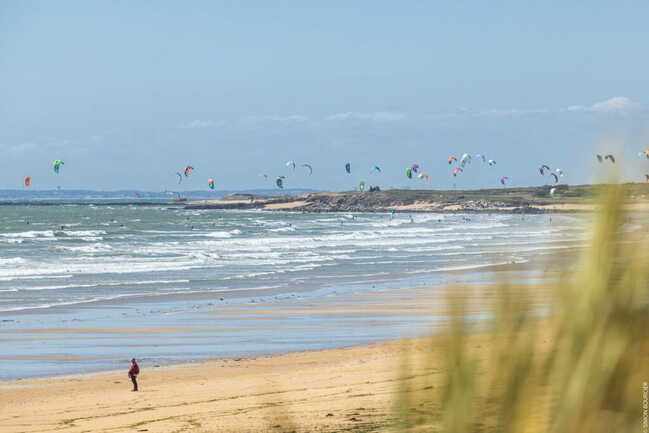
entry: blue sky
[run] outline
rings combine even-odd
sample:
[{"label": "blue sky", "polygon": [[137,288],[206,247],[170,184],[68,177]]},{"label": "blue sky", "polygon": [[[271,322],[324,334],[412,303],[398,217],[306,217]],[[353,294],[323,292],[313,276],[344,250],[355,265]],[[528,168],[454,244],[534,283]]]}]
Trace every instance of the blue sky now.
[{"label": "blue sky", "polygon": [[[0,7],[0,188],[20,187],[23,176],[31,175],[35,188],[160,189],[175,188],[175,172],[188,163],[197,168],[183,188],[204,189],[209,176],[223,189],[263,188],[271,184],[258,175],[289,175],[286,186],[349,190],[361,179],[387,187],[420,187],[422,183],[405,179],[404,169],[418,162],[430,176],[430,188],[497,186],[500,176],[509,176],[513,185],[544,184],[536,168],[543,163],[564,169],[566,183],[592,181],[596,151],[614,152],[625,166],[626,179],[640,181],[649,170],[649,162],[635,156],[649,146],[649,33],[646,29],[649,2],[526,2],[250,1],[194,2],[64,1],[51,2],[2,1]],[[452,178],[446,158],[464,153],[483,153],[499,162],[493,169],[475,163],[458,178]],[[286,173],[286,160],[313,164],[314,175]],[[50,169],[52,159],[64,159],[66,164],[57,178]],[[384,168],[380,177],[368,174],[375,163]],[[343,173],[346,161],[352,162],[353,175]]]}]

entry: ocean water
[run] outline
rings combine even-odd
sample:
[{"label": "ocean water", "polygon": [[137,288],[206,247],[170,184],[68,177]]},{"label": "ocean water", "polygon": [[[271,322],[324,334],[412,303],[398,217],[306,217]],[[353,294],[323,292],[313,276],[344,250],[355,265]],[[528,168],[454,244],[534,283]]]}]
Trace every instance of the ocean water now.
[{"label": "ocean water", "polygon": [[[388,339],[421,335],[448,318],[443,313],[423,312],[439,301],[439,285],[460,283],[475,284],[492,283],[496,278],[488,265],[526,262],[587,244],[587,216],[572,215],[342,214],[310,214],[279,212],[192,210],[162,207],[65,205],[61,206],[0,206],[0,381],[16,379],[128,368],[128,359],[136,357],[145,371],[159,365],[222,357],[233,358],[364,344]],[[475,321],[489,320],[483,313],[475,313]],[[629,228],[646,233],[641,223]]]},{"label": "ocean water", "polygon": [[302,292],[329,287],[380,283],[454,269],[470,269],[493,264],[526,262],[534,255],[583,245],[585,238],[583,217],[568,215],[541,215],[369,214],[314,214],[243,211],[187,210],[176,208],[66,205],[49,207],[28,206],[4,207],[0,215],[0,312],[66,307],[71,308],[98,302],[136,302],[155,299],[245,297],[250,294]]}]

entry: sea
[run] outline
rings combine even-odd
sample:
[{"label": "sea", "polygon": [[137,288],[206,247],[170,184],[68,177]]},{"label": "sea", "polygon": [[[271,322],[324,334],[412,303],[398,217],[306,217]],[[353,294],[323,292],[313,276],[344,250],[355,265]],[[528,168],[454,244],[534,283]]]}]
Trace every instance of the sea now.
[{"label": "sea", "polygon": [[5,206],[0,215],[0,312],[80,306],[98,302],[187,297],[250,297],[249,292],[264,293],[306,292],[321,288],[362,284],[368,285],[395,280],[411,279],[446,270],[471,269],[489,265],[526,262],[535,254],[579,246],[585,241],[584,233],[575,216],[552,215],[350,214],[314,214],[250,211],[183,210],[179,208],[124,206],[67,205],[63,206]]},{"label": "sea", "polygon": [[[490,266],[528,263],[539,257],[586,245],[588,217],[570,214],[517,215],[513,214],[363,213],[306,213],[217,210],[192,210],[162,204],[142,206],[100,203],[45,206],[23,205],[0,207],[0,348],[0,380],[116,369],[133,356],[144,360],[144,365],[159,365],[218,357],[262,355],[298,350],[332,348],[415,335],[430,328],[421,318],[371,316],[372,326],[358,326],[364,316],[313,314],[260,316],[271,307],[299,311],[333,302],[339,304],[383,291],[440,285],[452,278],[485,280],[479,271]],[[216,309],[224,314],[209,315]]]}]

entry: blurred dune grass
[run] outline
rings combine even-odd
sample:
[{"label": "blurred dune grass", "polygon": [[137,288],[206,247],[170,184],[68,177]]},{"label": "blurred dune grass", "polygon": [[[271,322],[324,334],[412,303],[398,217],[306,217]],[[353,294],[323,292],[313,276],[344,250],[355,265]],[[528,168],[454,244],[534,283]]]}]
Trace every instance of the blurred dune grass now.
[{"label": "blurred dune grass", "polygon": [[[624,185],[610,185],[601,189],[601,204],[593,224],[590,247],[584,250],[573,272],[554,286],[550,293],[548,317],[539,318],[537,308],[519,287],[503,282],[494,305],[487,356],[473,357],[469,342],[469,323],[464,312],[467,299],[449,292],[448,299],[453,311],[443,351],[444,365],[435,381],[442,386],[430,386],[437,366],[432,345],[429,355],[416,360],[404,349],[400,384],[391,431],[426,431],[456,433],[481,432],[525,433],[548,432],[557,433],[642,432],[642,386],[649,378],[649,285],[648,242],[629,231],[622,230],[626,217],[623,207]],[[416,368],[431,373],[413,377],[413,362],[424,363]]]}]

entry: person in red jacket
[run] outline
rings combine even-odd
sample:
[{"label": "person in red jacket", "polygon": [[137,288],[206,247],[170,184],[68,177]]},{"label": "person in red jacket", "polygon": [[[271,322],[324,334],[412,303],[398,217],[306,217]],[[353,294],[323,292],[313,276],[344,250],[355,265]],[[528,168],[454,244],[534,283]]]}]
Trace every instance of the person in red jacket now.
[{"label": "person in red jacket", "polygon": [[140,369],[134,357],[131,361],[131,366],[128,372],[128,376],[131,380],[133,384],[133,388],[132,391],[134,392],[138,391],[137,377],[138,373],[139,375]]}]

